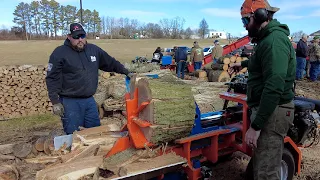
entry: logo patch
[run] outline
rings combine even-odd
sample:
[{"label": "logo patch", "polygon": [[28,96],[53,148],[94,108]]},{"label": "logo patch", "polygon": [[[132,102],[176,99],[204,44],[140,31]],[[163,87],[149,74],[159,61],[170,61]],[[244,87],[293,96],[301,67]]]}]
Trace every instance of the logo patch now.
[{"label": "logo patch", "polygon": [[96,61],[96,57],[94,56],[90,56],[91,58],[91,62],[95,62]]},{"label": "logo patch", "polygon": [[286,114],[286,116],[290,117],[291,113],[291,111],[287,111]]},{"label": "logo patch", "polygon": [[52,63],[48,63],[48,67],[47,71],[51,71],[53,66],[53,64]]}]

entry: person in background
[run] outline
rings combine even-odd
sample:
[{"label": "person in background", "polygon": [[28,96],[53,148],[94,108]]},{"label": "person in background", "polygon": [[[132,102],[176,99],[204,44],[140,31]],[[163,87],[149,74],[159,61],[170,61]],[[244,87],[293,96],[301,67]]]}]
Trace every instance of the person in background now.
[{"label": "person in background", "polygon": [[309,50],[313,43],[313,39],[312,41],[311,39],[310,44],[308,42],[308,50],[307,55],[308,55],[306,59],[306,68],[305,66],[306,77],[309,81],[310,79],[310,67],[311,67],[309,54]]},{"label": "person in background", "polygon": [[222,45],[221,47],[218,40],[216,40],[215,39],[214,44],[215,45],[212,51],[212,55],[213,63],[215,64],[219,63],[218,60],[222,57],[223,51]]},{"label": "person in background", "polygon": [[183,79],[184,79],[184,74],[187,58],[187,50],[181,47],[177,48],[177,49],[175,53],[175,61],[177,65],[177,77]]},{"label": "person in background", "polygon": [[153,54],[153,57],[151,61],[152,63],[156,63],[159,64],[161,62],[163,55],[162,51],[161,53],[161,48],[159,47],[157,47]]},{"label": "person in background", "polygon": [[318,78],[320,74],[320,48],[319,43],[320,37],[318,36],[317,36],[313,38],[313,43],[308,51],[308,52],[310,59],[309,58],[310,64],[310,81],[317,81]]},{"label": "person in background", "polygon": [[199,45],[197,41],[196,40],[193,44],[194,46],[191,51],[190,57],[190,61],[194,63],[194,70],[198,70],[201,69],[202,63],[204,58],[204,54],[203,50]]},{"label": "person in background", "polygon": [[304,72],[306,67],[306,60],[308,48],[307,43],[308,36],[305,33],[299,41],[297,45],[296,52],[296,59],[297,63],[296,72],[296,80],[302,80],[304,76]]},{"label": "person in background", "polygon": [[129,79],[133,75],[117,60],[99,47],[93,44],[87,43],[85,31],[80,23],[72,23],[69,28],[70,32],[64,42],[64,44],[54,49],[51,55],[50,54],[46,77],[46,82],[49,98],[53,105],[53,113],[61,117],[61,118],[65,134],[71,134],[75,131],[79,131],[81,127],[88,128],[100,126],[100,121],[96,103],[93,96],[97,90],[98,82],[98,69],[109,72],[114,72],[126,75]]}]

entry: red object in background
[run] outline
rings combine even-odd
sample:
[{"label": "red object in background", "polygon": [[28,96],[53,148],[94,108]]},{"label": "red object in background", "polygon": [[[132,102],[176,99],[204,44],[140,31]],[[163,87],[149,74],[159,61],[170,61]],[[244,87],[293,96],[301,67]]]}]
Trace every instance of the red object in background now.
[{"label": "red object in background", "polygon": [[[223,47],[223,52],[222,54],[223,56],[232,52],[237,49],[238,49],[243,46],[249,43],[250,41],[250,40],[249,36],[245,36],[239,39],[235,42],[230,44]],[[204,57],[204,63],[201,65],[203,66],[210,62],[212,62],[212,55],[210,54]],[[194,70],[194,65],[192,62],[191,66],[189,63],[188,68],[187,66],[189,72],[193,72]]]}]

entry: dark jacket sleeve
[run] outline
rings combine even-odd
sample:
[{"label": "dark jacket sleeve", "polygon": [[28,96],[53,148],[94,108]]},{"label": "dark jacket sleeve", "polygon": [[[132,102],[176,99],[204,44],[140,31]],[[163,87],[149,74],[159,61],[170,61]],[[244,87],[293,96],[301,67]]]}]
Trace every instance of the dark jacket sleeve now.
[{"label": "dark jacket sleeve", "polygon": [[62,88],[62,72],[63,62],[61,58],[57,58],[54,54],[54,53],[50,55],[48,67],[46,78],[46,82],[48,93],[49,98],[53,105],[54,104],[60,103],[59,97],[58,93],[59,94]]},{"label": "dark jacket sleeve", "polygon": [[302,42],[304,41],[299,41],[297,45],[297,55],[300,57],[301,56],[305,58],[306,56],[307,58],[307,51],[308,47],[307,47],[306,43]]},{"label": "dark jacket sleeve", "polygon": [[255,127],[261,129],[265,123],[274,111],[280,100],[280,98],[284,91],[284,86],[288,68],[289,54],[289,50],[286,48],[278,46],[271,46],[273,47],[264,48],[262,55],[262,61],[261,59],[263,72],[263,81],[265,85],[262,94],[260,102],[260,106],[255,119],[250,127]]},{"label": "dark jacket sleeve", "polygon": [[174,54],[175,58],[175,62],[179,62],[179,51],[177,49],[175,52],[175,56]]},{"label": "dark jacket sleeve", "polygon": [[241,62],[241,66],[244,67],[248,67],[249,60],[245,60]]},{"label": "dark jacket sleeve", "polygon": [[97,47],[99,51],[99,69],[108,72],[114,72],[116,73],[128,75],[129,73],[129,71],[125,68],[123,64],[122,64],[113,57],[111,57],[108,53],[101,49],[102,48]]}]

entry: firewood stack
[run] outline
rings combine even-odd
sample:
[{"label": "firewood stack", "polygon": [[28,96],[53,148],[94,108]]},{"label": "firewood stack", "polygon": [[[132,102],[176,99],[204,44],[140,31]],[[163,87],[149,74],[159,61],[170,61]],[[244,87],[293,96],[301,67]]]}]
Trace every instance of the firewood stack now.
[{"label": "firewood stack", "polygon": [[45,76],[47,67],[40,65],[39,66],[27,65],[18,66],[17,64],[12,66],[4,66],[0,67],[0,89],[1,87],[0,95],[0,118],[10,119],[24,116],[31,115],[42,114],[48,111],[51,111],[51,104],[48,98],[45,81]]},{"label": "firewood stack", "polygon": [[232,56],[230,57],[225,57],[223,60],[223,71],[221,73],[218,78],[218,82],[223,82],[230,81],[230,79],[237,75],[242,74],[244,74],[247,70],[247,68],[243,68],[238,72],[233,72],[230,76],[230,72],[229,67],[234,63],[242,62],[243,61],[248,59],[246,57],[242,57]]}]

